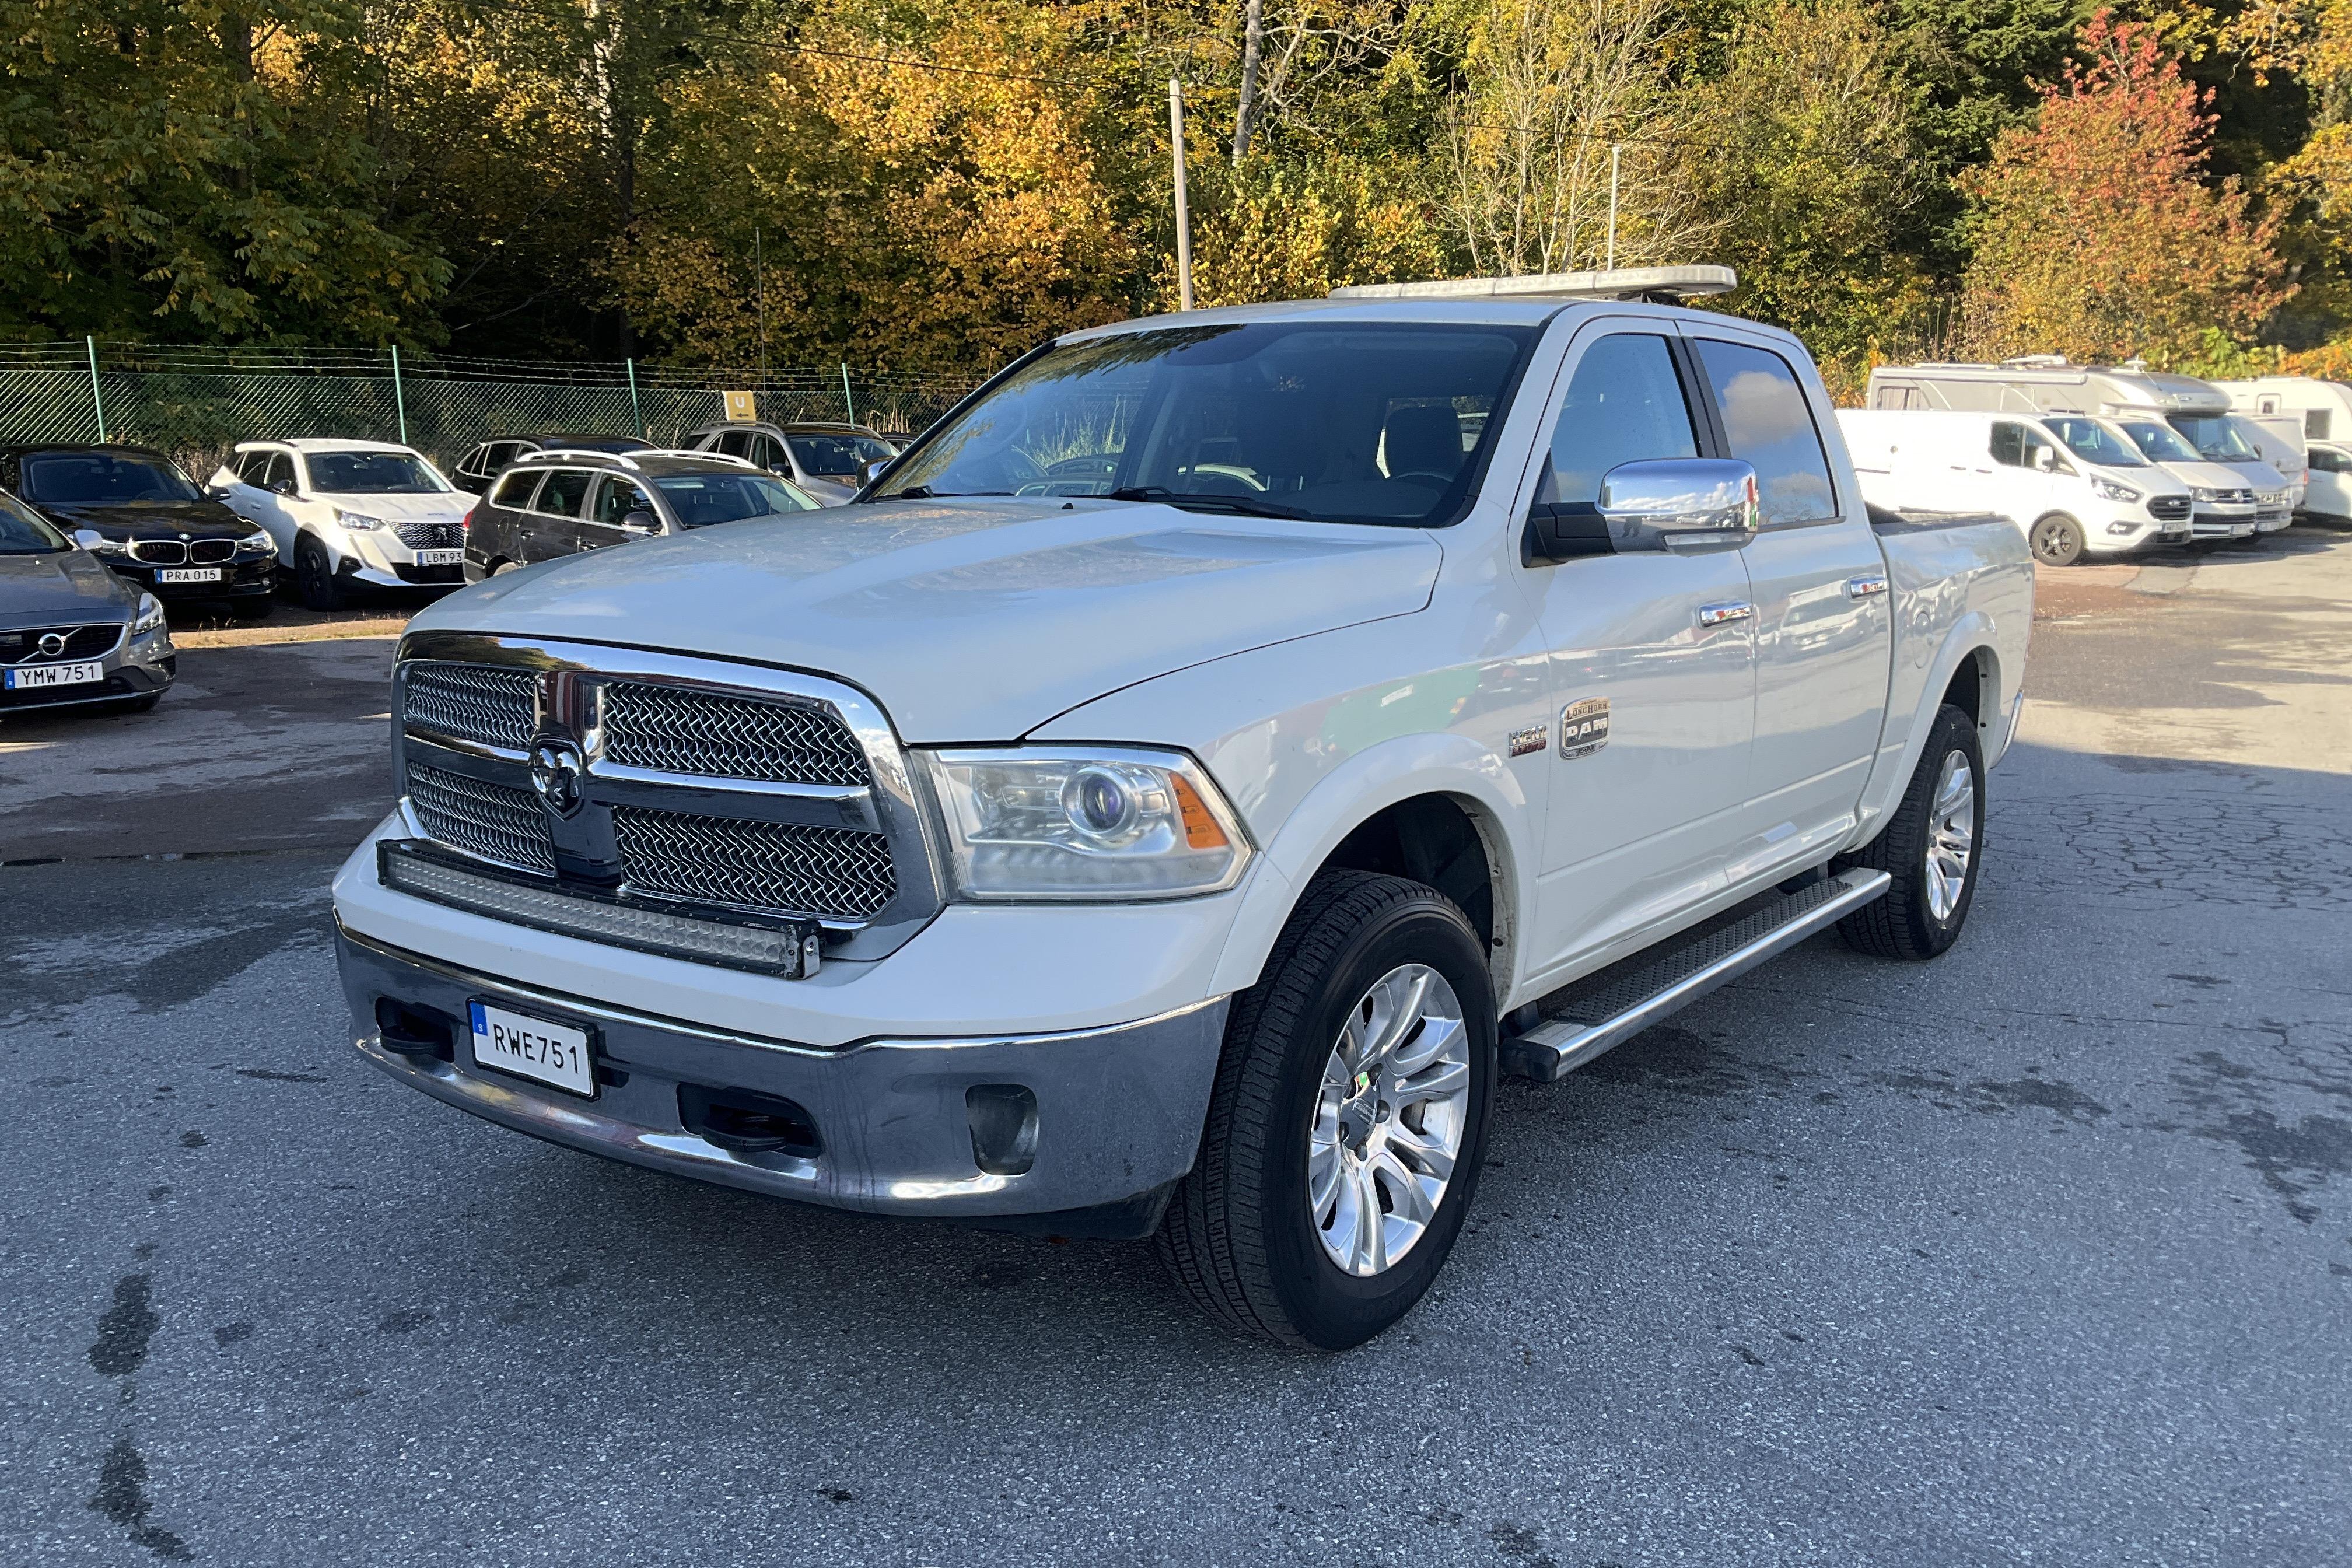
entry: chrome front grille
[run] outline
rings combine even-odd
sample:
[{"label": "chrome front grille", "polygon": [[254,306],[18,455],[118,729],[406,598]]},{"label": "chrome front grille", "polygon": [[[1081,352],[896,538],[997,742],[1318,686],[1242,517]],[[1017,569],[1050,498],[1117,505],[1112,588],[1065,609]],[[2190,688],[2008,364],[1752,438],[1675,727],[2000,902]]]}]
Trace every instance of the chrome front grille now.
[{"label": "chrome front grille", "polygon": [[464,542],[458,524],[448,521],[405,520],[393,520],[389,526],[403,544],[412,550],[459,548]]},{"label": "chrome front grille", "polygon": [[407,768],[406,790],[421,827],[429,837],[475,855],[509,866],[551,875],[556,869],[552,839],[546,815],[531,792],[467,776],[411,761]]},{"label": "chrome front grille", "polygon": [[912,936],[941,906],[943,883],[929,830],[888,721],[864,694],[833,680],[758,666],[600,645],[457,632],[415,632],[404,641],[396,676],[402,718],[395,737],[415,832],[430,845],[532,875],[561,910],[567,892],[608,912],[577,924],[587,941],[616,942],[610,906],[635,904],[654,915],[805,933],[790,951],[829,957],[879,958]]},{"label": "chrome front grille", "polygon": [[524,668],[454,663],[415,663],[405,669],[404,721],[445,736],[521,752],[529,746],[536,726],[536,673]]},{"label": "chrome front grille", "polygon": [[637,681],[617,680],[606,685],[602,717],[604,756],[614,763],[712,778],[864,787],[873,782],[861,745],[838,719],[809,708]]},{"label": "chrome front grille", "polygon": [[[91,659],[105,655],[121,640],[126,627],[118,623],[73,626],[36,627],[0,632],[0,665],[18,665]],[[44,649],[42,640],[46,636],[57,637],[60,644],[54,654]]]},{"label": "chrome front grille", "polygon": [[2150,515],[2160,521],[2179,521],[2190,517],[2192,505],[2190,498],[2185,495],[2161,495],[2151,498],[2147,504]]},{"label": "chrome front grille", "polygon": [[767,913],[802,914],[826,920],[859,921],[867,919],[890,902],[898,889],[887,841],[881,833],[736,819],[621,805],[613,812],[613,827],[630,889],[667,898],[726,905]]}]

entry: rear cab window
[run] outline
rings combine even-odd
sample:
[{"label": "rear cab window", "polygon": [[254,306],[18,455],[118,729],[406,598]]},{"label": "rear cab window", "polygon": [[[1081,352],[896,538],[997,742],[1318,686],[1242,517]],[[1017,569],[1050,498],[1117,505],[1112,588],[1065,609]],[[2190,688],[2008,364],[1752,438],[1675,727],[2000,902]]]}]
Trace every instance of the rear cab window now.
[{"label": "rear cab window", "polygon": [[506,474],[500,480],[490,500],[493,506],[516,510],[528,510],[532,493],[543,476],[538,471],[521,470]]},{"label": "rear cab window", "polygon": [[594,477],[587,471],[559,469],[551,473],[536,496],[531,510],[542,514],[568,518],[578,518],[589,486]]},{"label": "rear cab window", "polygon": [[1833,519],[1840,514],[1825,452],[1800,378],[1781,355],[1757,346],[1710,338],[1696,338],[1693,344],[1725,435],[1729,454],[1755,468],[1767,526],[1815,522]]}]

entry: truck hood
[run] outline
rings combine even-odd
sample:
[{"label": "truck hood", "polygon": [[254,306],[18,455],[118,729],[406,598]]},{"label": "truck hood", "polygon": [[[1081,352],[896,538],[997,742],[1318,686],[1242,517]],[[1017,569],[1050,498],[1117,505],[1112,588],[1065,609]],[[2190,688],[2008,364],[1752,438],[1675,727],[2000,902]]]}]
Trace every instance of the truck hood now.
[{"label": "truck hood", "polygon": [[77,550],[49,552],[0,555],[0,627],[35,626],[78,622],[106,622],[128,619],[136,601],[135,592],[88,552]]},{"label": "truck hood", "polygon": [[1423,531],[1190,513],[1157,504],[1045,498],[876,503],[726,525],[562,559],[485,581],[419,614],[412,627],[596,641],[785,666],[849,680],[878,699],[905,739],[920,742],[1009,741],[1076,704],[1139,680],[1257,647],[1420,609],[1429,602],[1443,552]]}]

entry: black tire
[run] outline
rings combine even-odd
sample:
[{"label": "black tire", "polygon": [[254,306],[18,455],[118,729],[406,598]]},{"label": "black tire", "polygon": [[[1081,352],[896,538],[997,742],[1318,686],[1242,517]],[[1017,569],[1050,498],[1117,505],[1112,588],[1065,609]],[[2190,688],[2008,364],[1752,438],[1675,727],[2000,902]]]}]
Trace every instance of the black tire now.
[{"label": "black tire", "polygon": [[250,622],[267,618],[275,608],[271,595],[257,595],[228,601],[228,609],[232,618]]},{"label": "black tire", "polygon": [[[1159,1251],[1180,1288],[1208,1315],[1239,1333],[1297,1348],[1339,1351],[1368,1341],[1404,1315],[1426,1292],[1457,1237],[1481,1169],[1495,1075],[1496,1014],[1484,943],[1458,908],[1430,887],[1396,878],[1339,870],[1315,879],[1276,943],[1260,983],[1234,999],[1197,1163],[1175,1194],[1158,1237]],[[1349,1015],[1375,983],[1402,963],[1427,964],[1453,986],[1465,1025],[1470,1078],[1461,1142],[1451,1175],[1423,1231],[1396,1263],[1367,1278],[1346,1272],[1325,1253],[1307,1205],[1308,1140],[1326,1064]]]},{"label": "black tire", "polygon": [[2037,520],[2029,532],[2029,544],[2037,563],[2056,567],[2071,566],[2080,561],[2085,550],[2085,536],[2081,524],[2068,514],[2053,513]]},{"label": "black tire", "polygon": [[306,535],[298,543],[295,570],[299,597],[305,607],[316,611],[331,611],[344,608],[350,596],[335,574],[332,559],[320,541]]},{"label": "black tire", "polygon": [[[1839,858],[1834,869],[1866,868],[1888,871],[1892,880],[1886,895],[1840,921],[1840,934],[1856,951],[1889,958],[1922,960],[1937,957],[1952,946],[1964,926],[1980,875],[1984,854],[1985,775],[1975,723],[1964,710],[1948,702],[1938,709],[1915,773],[1880,835],[1869,846]],[[1969,854],[1958,894],[1942,914],[1927,862],[1930,835],[1939,826],[1936,798],[1946,762],[1956,753],[1964,759],[1972,787],[1968,826]]]}]

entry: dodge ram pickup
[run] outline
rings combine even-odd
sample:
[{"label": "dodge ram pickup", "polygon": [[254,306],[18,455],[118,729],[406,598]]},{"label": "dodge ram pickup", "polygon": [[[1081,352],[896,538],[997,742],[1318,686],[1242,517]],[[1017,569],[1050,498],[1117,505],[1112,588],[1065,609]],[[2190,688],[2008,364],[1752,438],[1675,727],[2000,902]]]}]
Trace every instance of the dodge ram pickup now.
[{"label": "dodge ram pickup", "polygon": [[1961,933],[1981,869],[1986,777],[2015,731],[2033,591],[2024,543],[2005,520],[1894,517],[1867,509],[1815,367],[1793,336],[1675,300],[1727,286],[1724,268],[1679,268],[1347,289],[1328,300],[1160,317],[1062,335],[997,374],[836,510],[661,537],[500,574],[423,611],[399,645],[393,690],[397,805],[335,879],[339,963],[362,1056],[404,1084],[509,1129],[636,1164],[821,1205],[1073,1236],[1150,1237],[1190,1298],[1243,1333],[1330,1350],[1378,1334],[1428,1290],[1472,1205],[1499,1073],[1551,1080],[1819,931],[1898,961],[1935,958]]}]

